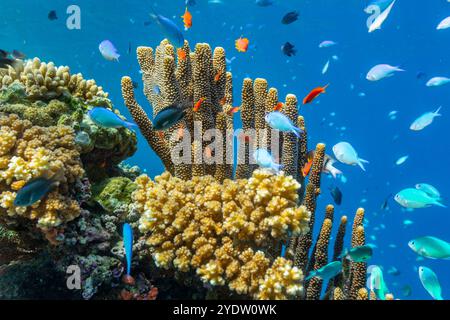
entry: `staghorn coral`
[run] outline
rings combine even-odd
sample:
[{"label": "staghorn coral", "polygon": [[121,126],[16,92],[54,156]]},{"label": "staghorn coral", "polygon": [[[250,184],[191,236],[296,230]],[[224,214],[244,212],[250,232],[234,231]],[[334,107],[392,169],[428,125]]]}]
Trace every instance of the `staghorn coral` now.
[{"label": "staghorn coral", "polygon": [[230,289],[240,294],[244,294],[263,299],[297,297],[302,291],[301,281],[303,277],[301,271],[281,256],[276,259],[265,254],[262,250],[288,237],[288,231],[297,236],[308,231],[309,212],[302,206],[297,206],[299,184],[291,177],[282,175],[275,175],[269,171],[256,170],[250,179],[226,180],[222,184],[210,176],[195,177],[187,181],[171,176],[167,171],[153,181],[146,176],[139,177],[136,181],[138,188],[133,194],[134,201],[142,215],[140,221],[140,231],[148,236],[147,242],[151,248],[153,257],[158,267],[167,269],[172,268],[182,271],[196,270],[202,281],[216,286],[228,284]]},{"label": "staghorn coral", "polygon": [[[70,185],[75,183],[84,173],[78,148],[74,141],[74,131],[69,127],[63,126],[46,128],[33,126],[28,120],[23,121],[16,115],[0,115],[0,220],[9,225],[21,223],[22,219],[28,220],[31,225],[40,228],[43,232],[48,232],[52,229],[60,227],[65,223],[74,219],[80,214],[80,208],[77,202],[70,195]],[[59,183],[58,189],[51,192],[43,199],[30,207],[15,207],[13,203],[17,191],[28,181],[37,177],[44,177],[56,179]]]}]

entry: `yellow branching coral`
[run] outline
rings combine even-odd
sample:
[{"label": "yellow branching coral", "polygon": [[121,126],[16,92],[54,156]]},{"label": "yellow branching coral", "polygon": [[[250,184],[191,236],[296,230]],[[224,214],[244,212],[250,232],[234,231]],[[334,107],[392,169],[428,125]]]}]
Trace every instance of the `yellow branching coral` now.
[{"label": "yellow branching coral", "polygon": [[28,98],[34,100],[48,100],[56,98],[67,92],[73,96],[82,98],[86,100],[90,100],[96,97],[108,97],[107,93],[103,92],[102,87],[97,85],[95,80],[85,80],[81,74],[71,74],[68,66],[57,66],[52,62],[47,63],[41,62],[39,58],[35,58],[23,62],[18,59],[15,68],[9,67],[7,71],[0,73],[0,84],[2,88],[18,82],[24,85]]},{"label": "yellow branching coral", "polygon": [[[6,116],[0,114],[0,220],[13,225],[17,219],[28,219],[34,222],[36,226],[45,231],[60,226],[64,223],[72,220],[80,214],[80,208],[77,202],[70,197],[68,185],[76,182],[84,173],[79,156],[79,151],[74,141],[74,133],[72,128],[63,126],[46,128],[34,126],[27,120],[20,120],[18,116],[13,114]],[[57,189],[49,193],[47,197],[28,207],[15,207],[13,203],[18,190],[24,186],[27,181],[37,177],[44,177],[58,179],[59,185]]]},{"label": "yellow branching coral", "polygon": [[174,177],[166,172],[152,180],[146,176],[140,176],[136,181],[138,188],[133,195],[137,208],[141,212],[140,227],[141,232],[148,235],[147,242],[151,247],[156,264],[163,268],[174,268],[181,271],[195,270],[202,280],[212,285],[228,285],[231,290],[263,299],[279,299],[297,296],[302,290],[302,272],[289,261],[283,258],[274,259],[263,252],[270,246],[288,238],[289,234],[300,235],[308,232],[309,213],[305,207],[297,205],[299,184],[290,176],[277,175],[265,170],[256,170],[249,179],[218,181],[211,176],[196,176],[187,181]]}]

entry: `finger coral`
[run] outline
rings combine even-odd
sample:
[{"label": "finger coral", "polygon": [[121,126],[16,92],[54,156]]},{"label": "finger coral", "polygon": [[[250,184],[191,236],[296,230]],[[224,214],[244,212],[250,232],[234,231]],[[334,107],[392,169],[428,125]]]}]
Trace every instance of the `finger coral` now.
[{"label": "finger coral", "polygon": [[140,221],[140,231],[148,236],[147,242],[151,247],[156,264],[163,268],[174,268],[181,271],[195,270],[203,281],[212,285],[228,285],[231,290],[257,298],[266,299],[297,297],[302,291],[302,272],[289,261],[281,257],[275,258],[263,253],[267,247],[286,239],[290,234],[301,235],[308,231],[309,212],[302,206],[297,206],[299,184],[291,176],[277,175],[265,170],[256,170],[249,179],[225,180],[222,184],[210,176],[195,177],[187,181],[177,178],[166,172],[152,180],[146,176],[140,176],[136,181],[138,188],[132,195],[142,215]]}]

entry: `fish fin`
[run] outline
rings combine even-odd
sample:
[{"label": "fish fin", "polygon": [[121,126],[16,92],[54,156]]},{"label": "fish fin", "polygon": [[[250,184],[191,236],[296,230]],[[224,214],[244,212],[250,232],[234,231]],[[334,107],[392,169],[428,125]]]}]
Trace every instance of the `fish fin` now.
[{"label": "fish fin", "polygon": [[276,171],[277,172],[279,172],[283,167],[283,165],[282,164],[278,164],[274,163],[271,168],[272,169]]},{"label": "fish fin", "polygon": [[406,70],[404,70],[401,66],[397,66],[396,65],[395,70],[401,72],[406,72]]},{"label": "fish fin", "polygon": [[438,201],[434,201],[436,202],[433,202],[433,204],[440,207],[447,208],[447,206],[443,204]]},{"label": "fish fin", "polygon": [[[323,93],[327,92],[325,91],[329,86],[330,84],[329,83],[323,87]],[[329,61],[328,60],[328,62],[329,62]]]},{"label": "fish fin", "polygon": [[358,164],[363,171],[367,171],[366,170],[364,166],[363,163],[369,163],[369,162],[363,159],[358,158]]},{"label": "fish fin", "polygon": [[293,125],[292,132],[299,138],[300,138],[300,134],[304,131],[299,128],[294,126]]},{"label": "fish fin", "polygon": [[138,127],[138,125],[134,123],[126,121],[125,122],[127,129],[131,130]]},{"label": "fish fin", "polygon": [[342,171],[338,170],[340,169],[334,168],[330,170],[330,172],[334,179],[338,178],[337,177],[337,175],[343,174]]},{"label": "fish fin", "polygon": [[442,106],[441,106],[434,112],[434,116],[441,116],[443,115],[439,114],[440,109],[441,111]]}]

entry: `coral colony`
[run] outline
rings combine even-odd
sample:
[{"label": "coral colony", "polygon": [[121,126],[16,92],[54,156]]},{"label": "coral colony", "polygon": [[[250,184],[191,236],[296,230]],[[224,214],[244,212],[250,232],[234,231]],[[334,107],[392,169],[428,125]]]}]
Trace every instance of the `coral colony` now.
[{"label": "coral colony", "polygon": [[[106,108],[120,116],[105,92],[94,80],[85,80],[81,74],[71,74],[69,67],[57,67],[34,58],[0,70],[0,274],[8,276],[0,277],[0,298],[30,298],[43,282],[60,298],[131,299],[181,298],[196,299],[214,298],[285,299],[376,299],[375,293],[366,289],[366,263],[344,259],[338,274],[330,279],[308,275],[338,260],[343,249],[348,220],[345,215],[336,221],[332,204],[325,207],[325,220],[316,223],[316,199],[320,193],[320,178],[324,166],[325,144],[319,143],[316,147],[307,185],[301,170],[308,160],[307,133],[304,118],[299,114],[296,95],[289,94],[280,105],[277,89],[269,87],[265,79],[243,79],[242,102],[239,108],[243,129],[233,130],[233,117],[238,115],[233,105],[232,74],[226,71],[225,50],[219,47],[213,50],[207,43],[198,43],[193,52],[186,40],[178,52],[166,39],[156,48],[138,47],[137,57],[141,68],[145,94],[154,111],[150,118],[135,100],[133,81],[128,77],[122,77],[122,91],[125,104],[142,134],[164,165],[166,171],[152,179],[135,168],[122,163],[136,152],[137,140],[134,131],[124,127],[104,127],[92,121],[88,114],[93,107]],[[23,186],[29,186],[38,178],[50,179],[53,186],[48,193],[27,206],[14,205]],[[276,108],[289,119],[301,132],[281,132],[270,127],[264,117]],[[169,129],[162,131],[153,126],[152,120],[168,106],[175,106],[183,113]],[[354,217],[349,248],[365,245],[364,210],[359,208]],[[256,148],[266,148],[283,168],[281,172],[258,167],[251,156]],[[134,236],[130,274],[126,274],[127,265],[123,248],[122,228],[128,222]],[[80,268],[81,290],[69,290],[66,286],[66,269],[74,265]],[[333,226],[337,231],[332,258],[327,255]],[[44,272],[34,284],[25,278],[31,272],[37,274],[45,268],[54,272]],[[317,239],[313,239],[314,226],[320,229]],[[191,106],[201,99],[195,112]]]}]

